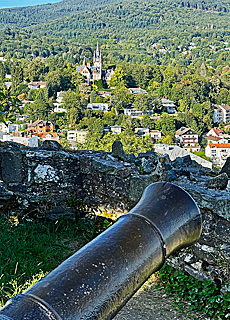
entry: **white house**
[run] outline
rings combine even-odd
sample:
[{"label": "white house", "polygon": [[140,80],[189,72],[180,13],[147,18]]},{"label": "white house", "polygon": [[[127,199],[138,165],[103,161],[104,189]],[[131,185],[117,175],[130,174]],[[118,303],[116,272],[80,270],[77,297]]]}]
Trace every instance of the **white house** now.
[{"label": "white house", "polygon": [[128,89],[130,92],[131,93],[134,95],[142,94],[147,95],[148,95],[148,92],[146,90],[142,89],[140,87],[138,88],[128,88]]},{"label": "white house", "polygon": [[35,82],[31,82],[28,84],[28,88],[30,89],[34,89],[37,90],[41,88],[45,88],[46,82],[40,81],[33,81]]},{"label": "white house", "polygon": [[114,125],[115,126],[111,126],[110,129],[113,134],[118,134],[119,135],[122,131],[122,126]]},{"label": "white house", "polygon": [[180,128],[180,129],[176,131],[175,136],[178,145],[183,147],[184,148],[189,151],[191,149],[194,151],[199,151],[200,147],[199,145],[198,147],[198,139],[199,137],[197,133],[193,130],[189,128],[183,127]]},{"label": "white house", "polygon": [[161,104],[167,109],[167,113],[172,114],[177,112],[176,108],[175,108],[176,106],[174,102],[168,99],[164,98],[161,99]]},{"label": "white house", "polygon": [[150,137],[155,140],[160,140],[162,137],[161,131],[155,130],[151,130],[150,133]]},{"label": "white house", "polygon": [[86,140],[86,137],[88,133],[88,131],[78,130],[68,130],[67,133],[67,139],[71,144],[71,142],[75,142],[84,144]]},{"label": "white house", "polygon": [[106,112],[110,111],[110,108],[108,104],[106,103],[89,103],[87,104],[87,108],[88,110],[99,111]]},{"label": "white house", "polygon": [[53,112],[56,113],[65,113],[68,111],[66,109],[61,107],[61,103],[53,103],[54,107]]},{"label": "white house", "polygon": [[205,155],[210,158],[212,162],[222,167],[230,155],[230,143],[221,143],[217,144],[208,144],[206,148],[205,149]]},{"label": "white house", "polygon": [[149,128],[135,128],[134,133],[136,134],[134,135],[145,137],[143,136],[147,136],[151,133],[148,132],[150,131]]},{"label": "white house", "polygon": [[58,92],[57,93],[56,101],[59,103],[63,102],[62,101],[64,92],[62,91]]},{"label": "white house", "polygon": [[206,139],[208,144],[212,143],[210,144],[224,143],[228,143],[228,139],[226,139],[223,137],[218,137],[210,135],[211,136],[206,136],[205,139]]},{"label": "white house", "polygon": [[128,108],[124,109],[124,115],[127,115],[133,117],[131,116],[137,117],[135,116],[150,115],[154,114],[154,111],[152,110],[144,111],[138,110],[135,108]]},{"label": "white house", "polygon": [[225,122],[223,123],[230,122],[230,106],[226,104],[221,104],[223,105],[214,105],[213,121],[214,123],[218,123]]},{"label": "white house", "polygon": [[206,136],[220,137],[224,137],[224,132],[221,128],[213,127],[215,128],[210,129]]},{"label": "white house", "polygon": [[10,141],[18,143],[26,146],[33,147],[38,147],[38,137],[36,136],[30,138],[19,136],[15,136],[6,134],[2,136],[2,140],[3,142],[8,141]]}]

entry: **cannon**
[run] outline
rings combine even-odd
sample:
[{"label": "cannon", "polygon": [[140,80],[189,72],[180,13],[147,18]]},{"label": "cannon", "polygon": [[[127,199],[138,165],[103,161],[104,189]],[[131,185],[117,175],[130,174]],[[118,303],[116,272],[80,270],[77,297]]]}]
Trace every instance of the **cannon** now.
[{"label": "cannon", "polygon": [[152,273],[160,269],[169,255],[176,250],[190,245],[196,242],[201,234],[202,226],[201,216],[198,207],[190,195],[178,186],[165,182],[158,182],[150,185],[146,188],[138,204],[128,213],[122,216],[109,228],[74,254],[46,276],[23,293],[15,296],[0,310],[0,320],[104,320],[112,319]]}]

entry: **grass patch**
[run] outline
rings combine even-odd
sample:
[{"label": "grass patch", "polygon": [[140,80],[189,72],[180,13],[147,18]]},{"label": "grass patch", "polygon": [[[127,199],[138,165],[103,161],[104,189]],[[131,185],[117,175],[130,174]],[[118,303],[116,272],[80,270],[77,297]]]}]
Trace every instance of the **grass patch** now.
[{"label": "grass patch", "polygon": [[196,311],[201,311],[214,320],[226,319],[230,319],[230,285],[228,286],[225,294],[221,294],[220,290],[210,281],[205,280],[201,282],[191,276],[188,275],[165,264],[161,270],[158,273],[161,284],[156,286],[157,289],[161,289],[163,284],[165,291],[169,294],[173,294],[175,298],[175,306],[183,306],[183,300],[187,300],[191,310]]},{"label": "grass patch", "polygon": [[2,306],[14,295],[22,292],[49,272],[55,268],[63,261],[96,236],[109,225],[103,218],[95,217],[91,220],[81,219],[76,223],[65,219],[61,219],[54,221],[45,221],[39,222],[29,221],[17,224],[12,224],[12,222],[0,219],[0,300]]}]

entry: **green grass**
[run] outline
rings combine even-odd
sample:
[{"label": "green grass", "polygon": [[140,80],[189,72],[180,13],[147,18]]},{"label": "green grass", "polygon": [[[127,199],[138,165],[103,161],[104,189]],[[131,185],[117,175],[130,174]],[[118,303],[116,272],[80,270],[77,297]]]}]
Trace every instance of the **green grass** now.
[{"label": "green grass", "polygon": [[0,301],[2,306],[14,295],[22,292],[46,274],[52,270],[86,243],[91,240],[108,225],[103,221],[98,224],[98,217],[95,221],[91,220],[80,219],[78,223],[64,219],[53,221],[34,222],[34,221],[20,223],[16,225],[6,220],[0,219]]},{"label": "green grass", "polygon": [[214,320],[219,320],[229,318],[230,310],[230,285],[227,285],[227,289],[225,294],[222,294],[218,288],[213,284],[211,280],[205,280],[202,282],[182,272],[183,271],[176,270],[172,267],[165,264],[162,268],[158,273],[161,284],[156,286],[157,289],[161,289],[162,286],[168,294],[173,294],[175,300],[176,306],[183,304],[183,300],[186,300],[190,306],[190,310],[204,312],[207,316]]}]

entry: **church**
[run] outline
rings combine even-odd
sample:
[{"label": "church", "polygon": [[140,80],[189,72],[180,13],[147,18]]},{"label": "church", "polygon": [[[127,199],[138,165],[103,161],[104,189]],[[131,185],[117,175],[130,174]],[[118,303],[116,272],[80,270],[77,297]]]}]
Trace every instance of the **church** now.
[{"label": "church", "polygon": [[85,78],[87,80],[87,84],[89,85],[94,84],[95,81],[101,80],[104,85],[109,83],[107,82],[111,80],[111,78],[114,73],[113,69],[102,69],[102,55],[100,50],[99,49],[99,45],[97,42],[97,47],[95,53],[94,51],[93,60],[93,65],[91,66],[89,61],[86,65],[85,57],[82,66],[78,66],[76,67],[76,71],[80,72]]}]

